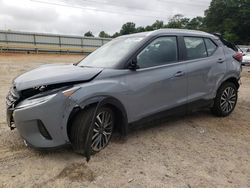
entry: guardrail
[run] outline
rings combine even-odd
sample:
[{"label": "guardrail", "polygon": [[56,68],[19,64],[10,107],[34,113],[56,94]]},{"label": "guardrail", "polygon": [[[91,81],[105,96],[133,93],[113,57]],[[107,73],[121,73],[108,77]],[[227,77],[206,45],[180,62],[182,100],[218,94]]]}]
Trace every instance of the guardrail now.
[{"label": "guardrail", "polygon": [[104,38],[84,37],[80,36],[72,35],[47,34],[43,33],[34,33],[26,32],[10,31],[6,31],[0,30],[0,52],[11,51],[22,51],[39,53],[40,52],[65,53],[90,53],[101,46],[110,41],[112,39]]}]

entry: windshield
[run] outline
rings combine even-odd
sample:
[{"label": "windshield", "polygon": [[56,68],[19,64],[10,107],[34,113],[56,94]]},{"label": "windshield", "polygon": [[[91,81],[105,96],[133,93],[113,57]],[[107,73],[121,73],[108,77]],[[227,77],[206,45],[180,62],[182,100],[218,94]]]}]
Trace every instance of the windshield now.
[{"label": "windshield", "polygon": [[80,62],[78,65],[79,66],[95,67],[112,68],[118,65],[118,64],[130,51],[134,50],[139,43],[144,37],[140,36],[141,37],[135,37],[123,38],[125,37],[115,39],[109,42],[103,46],[92,53]]}]

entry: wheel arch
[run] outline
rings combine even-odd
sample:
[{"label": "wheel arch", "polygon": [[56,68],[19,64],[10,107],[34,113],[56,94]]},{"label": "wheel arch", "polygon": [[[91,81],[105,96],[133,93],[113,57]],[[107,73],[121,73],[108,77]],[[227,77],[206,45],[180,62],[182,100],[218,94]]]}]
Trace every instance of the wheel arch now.
[{"label": "wheel arch", "polygon": [[221,79],[217,82],[216,86],[213,91],[212,98],[214,99],[216,96],[218,92],[218,91],[223,84],[227,82],[230,82],[235,84],[238,90],[240,86],[239,81],[240,77],[235,75],[236,74],[232,74],[228,75],[228,76]]},{"label": "wheel arch", "polygon": [[[236,105],[238,96],[237,91],[239,87],[239,84],[237,78],[233,77],[231,77],[222,82],[217,91],[216,97],[214,98],[214,102],[212,108],[211,107],[211,112],[215,115],[219,117],[225,117],[232,113]],[[227,91],[224,97],[225,98],[222,98],[223,94],[228,88],[228,86],[232,86],[232,85],[236,87],[235,90],[235,94],[234,94],[231,92]],[[221,100],[223,100],[223,106],[221,106]],[[230,100],[231,102],[233,101],[234,103],[229,105]],[[228,103],[227,106],[226,105],[225,107],[226,103]],[[232,97],[233,94],[234,96]]]},{"label": "wheel arch", "polygon": [[111,108],[115,114],[115,128],[122,136],[126,136],[128,132],[128,124],[127,113],[123,104],[117,99],[113,97],[107,96],[96,96],[98,97],[93,97],[86,100],[80,103],[79,106],[75,107],[71,112],[68,119],[67,124],[67,134],[69,138],[69,135],[70,127],[74,118],[78,113],[80,111],[88,108],[91,106],[96,106],[96,108],[103,106],[107,106]]},{"label": "wheel arch", "polygon": [[238,90],[240,86],[238,79],[239,81],[239,79],[233,76],[232,76],[230,77],[229,77],[222,82],[217,90],[225,83],[228,82],[234,83]]}]

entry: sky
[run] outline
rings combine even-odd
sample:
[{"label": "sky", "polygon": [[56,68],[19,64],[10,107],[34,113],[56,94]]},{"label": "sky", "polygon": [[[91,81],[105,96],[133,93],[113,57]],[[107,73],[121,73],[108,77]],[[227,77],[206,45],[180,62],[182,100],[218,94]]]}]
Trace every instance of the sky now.
[{"label": "sky", "polygon": [[0,29],[4,31],[8,29],[18,31],[41,32],[50,33],[69,34],[82,35],[88,31],[92,31],[96,36],[100,31],[104,31],[110,34],[112,34],[119,31],[122,25],[127,22],[132,22],[136,23],[136,26],[143,26],[150,25],[157,20],[161,20],[167,22],[174,14],[182,14],[187,17],[191,18],[204,15],[204,11],[208,8],[211,0],[131,0],[51,0],[0,0]]}]

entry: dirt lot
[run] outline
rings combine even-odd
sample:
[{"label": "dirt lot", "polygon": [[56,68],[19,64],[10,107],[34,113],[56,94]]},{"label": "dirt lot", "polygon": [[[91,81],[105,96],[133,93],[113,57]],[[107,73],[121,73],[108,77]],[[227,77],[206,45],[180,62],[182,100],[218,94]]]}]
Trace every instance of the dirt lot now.
[{"label": "dirt lot", "polygon": [[249,68],[244,68],[242,75],[242,84],[239,94],[239,102],[233,114],[226,118],[216,118],[208,112],[201,112],[180,118],[171,119],[167,122],[158,124],[131,132],[125,142],[113,137],[109,146],[103,151],[91,158],[90,162],[86,163],[85,158],[73,153],[71,149],[66,149],[50,152],[40,152],[25,147],[16,130],[10,132],[5,121],[5,97],[12,79],[21,73],[45,63],[72,63],[82,58],[81,56],[53,55],[0,55],[0,104],[1,108],[0,113],[0,187],[95,187],[198,187],[250,187],[250,98],[250,77]]}]

